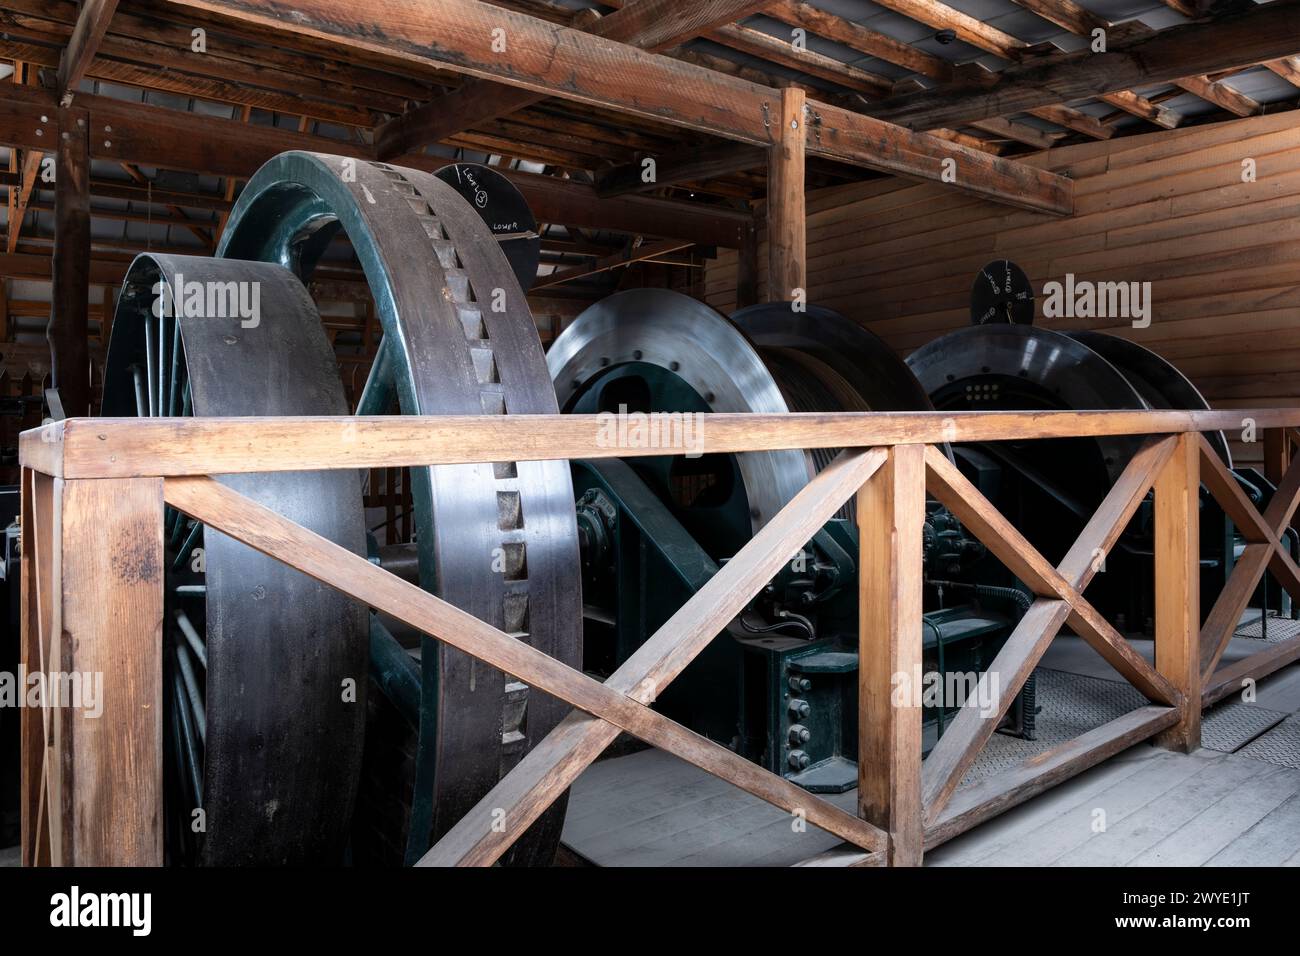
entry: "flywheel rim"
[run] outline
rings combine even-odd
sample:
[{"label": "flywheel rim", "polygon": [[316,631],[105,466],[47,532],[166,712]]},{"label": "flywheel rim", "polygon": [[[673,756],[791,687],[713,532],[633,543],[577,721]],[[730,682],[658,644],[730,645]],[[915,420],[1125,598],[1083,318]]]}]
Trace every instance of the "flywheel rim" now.
[{"label": "flywheel rim", "polygon": [[[280,562],[172,512],[167,517],[168,571],[164,627],[167,676],[166,715],[170,787],[169,858],[219,866],[341,863],[355,796],[364,731],[364,610],[354,601]],[[106,364],[104,415],[326,415],[347,412],[331,349],[314,305],[299,281],[279,265],[143,253],[129,266],[118,305]],[[365,554],[365,539],[353,470],[220,476],[219,481],[356,553]],[[202,284],[255,283],[260,307],[255,322],[236,316],[191,315],[183,304],[171,314],[155,305],[162,293],[181,303],[180,280]],[[201,575],[190,574],[196,545],[202,548]],[[194,838],[195,810],[202,810],[202,835]]]},{"label": "flywheel rim", "polygon": [[[339,227],[345,230],[363,266],[385,337],[360,404],[362,414],[383,414],[395,398],[403,412],[430,414],[538,414],[558,411],[542,348],[524,293],[495,237],[455,189],[430,173],[323,154],[292,152],[275,157],[253,176],[235,205],[217,255],[280,262],[307,281],[322,251]],[[571,479],[566,461],[499,463],[411,468],[422,587],[571,666],[581,666],[581,584]],[[421,715],[421,735],[434,735],[436,747],[421,746],[416,789],[435,792],[429,829],[435,839],[469,810],[521,756],[501,741],[506,677],[459,651],[426,639],[424,661],[435,660],[423,686],[437,689],[437,713]],[[511,862],[548,862],[558,842],[565,801],[561,800],[514,846]],[[541,740],[570,709],[546,694],[528,693],[525,749]],[[411,828],[406,860],[413,861],[427,845],[425,821],[417,818]]]}]

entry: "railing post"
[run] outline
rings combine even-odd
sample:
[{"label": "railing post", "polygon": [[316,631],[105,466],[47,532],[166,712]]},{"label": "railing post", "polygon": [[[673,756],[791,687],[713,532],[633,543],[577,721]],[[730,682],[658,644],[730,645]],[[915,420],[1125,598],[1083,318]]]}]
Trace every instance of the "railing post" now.
[{"label": "railing post", "polygon": [[165,572],[162,479],[154,478],[62,480],[31,473],[31,505],[24,504],[24,665],[28,673],[42,672],[46,707],[24,712],[24,862],[60,865],[161,865],[163,859],[162,730],[162,625]]},{"label": "railing post", "polygon": [[922,539],[925,505],[924,445],[901,445],[891,448],[887,461],[858,493],[856,509],[860,539],[859,564],[859,815],[888,833],[887,864],[901,866],[920,866],[924,841],[921,798]]},{"label": "railing post", "polygon": [[1286,428],[1268,428],[1263,430],[1263,469],[1266,477],[1275,484],[1279,483],[1286,470],[1290,460],[1289,436]]},{"label": "railing post", "polygon": [[1199,566],[1199,447],[1194,433],[1179,434],[1175,450],[1155,481],[1155,545],[1154,568],[1155,602],[1155,666],[1183,695],[1179,723],[1157,736],[1156,745],[1187,753],[1200,747],[1201,709]]},{"label": "railing post", "polygon": [[[52,585],[51,568],[55,514],[54,501],[55,479],[25,467],[21,474],[21,513],[20,674],[43,670],[42,633],[52,633],[51,602],[41,600],[41,593]],[[20,792],[21,861],[24,866],[49,866],[52,845],[50,825],[41,800],[47,785],[44,770],[46,733],[43,709],[24,706],[20,713],[21,787]]]}]

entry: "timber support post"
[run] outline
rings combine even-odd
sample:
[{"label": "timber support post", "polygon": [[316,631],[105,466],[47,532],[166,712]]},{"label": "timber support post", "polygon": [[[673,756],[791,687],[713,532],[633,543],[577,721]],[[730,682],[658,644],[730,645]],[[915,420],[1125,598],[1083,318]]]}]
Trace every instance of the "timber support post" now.
[{"label": "timber support post", "polygon": [[1179,722],[1154,738],[1158,746],[1186,753],[1200,748],[1201,729],[1200,566],[1199,558],[1200,450],[1196,433],[1182,433],[1175,438],[1175,449],[1155,480],[1155,541],[1154,572],[1155,596],[1155,667],[1181,694]]},{"label": "timber support post", "polygon": [[88,329],[91,236],[89,192],[89,113],[83,109],[64,109],[59,111],[58,138],[55,154],[55,229],[52,268],[52,302],[47,334],[51,352],[51,385],[59,390],[66,416],[78,417],[90,415],[90,369]]},{"label": "timber support post", "polygon": [[23,709],[23,858],[25,865],[163,865],[163,750],[162,633],[164,570],[162,479],[152,478],[64,480],[24,469],[23,495],[24,592],[22,602],[22,663],[25,674],[41,673],[42,706]]},{"label": "timber support post", "polygon": [[887,460],[857,494],[857,516],[860,533],[859,590],[859,815],[888,834],[886,865],[920,866],[924,843],[921,774],[922,732],[921,694],[922,668],[922,548],[925,513],[925,446],[910,444],[891,447]]},{"label": "timber support post", "polygon": [[771,110],[777,128],[774,132],[774,145],[770,148],[766,207],[768,248],[768,301],[806,301],[806,248],[804,90],[795,88],[781,90],[780,104]]}]

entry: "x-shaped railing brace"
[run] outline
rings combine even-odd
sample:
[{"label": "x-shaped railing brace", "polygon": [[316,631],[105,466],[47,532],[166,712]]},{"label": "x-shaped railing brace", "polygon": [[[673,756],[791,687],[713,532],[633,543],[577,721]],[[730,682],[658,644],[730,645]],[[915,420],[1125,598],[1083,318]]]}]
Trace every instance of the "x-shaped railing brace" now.
[{"label": "x-shaped railing brace", "polygon": [[669,752],[865,850],[878,853],[887,847],[884,831],[657,713],[649,705],[880,467],[888,455],[882,448],[845,452],[817,476],[603,684],[269,510],[208,477],[166,478],[163,491],[166,503],[221,532],[577,707],[419,861],[423,864],[491,865],[529,826],[623,730]]},{"label": "x-shaped railing brace", "polygon": [[1292,461],[1262,515],[1247,497],[1235,477],[1200,434],[1194,436],[1199,445],[1202,467],[1202,481],[1246,540],[1246,545],[1201,630],[1201,679],[1206,682],[1212,677],[1265,570],[1270,570],[1293,600],[1300,601],[1300,569],[1281,542],[1281,535],[1290,524],[1300,500],[1300,455]]}]

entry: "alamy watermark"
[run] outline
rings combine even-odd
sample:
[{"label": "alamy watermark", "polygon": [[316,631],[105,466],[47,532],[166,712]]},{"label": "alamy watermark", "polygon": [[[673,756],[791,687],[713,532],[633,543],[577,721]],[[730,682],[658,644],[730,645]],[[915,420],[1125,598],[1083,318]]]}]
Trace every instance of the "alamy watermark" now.
[{"label": "alamy watermark", "polygon": [[897,672],[891,676],[891,701],[894,707],[920,707],[949,709],[966,706],[978,706],[980,716],[986,719],[999,716],[1000,682],[999,674],[993,670],[984,672],[948,670],[943,672],[929,671],[918,675],[903,671]]},{"label": "alamy watermark", "polygon": [[103,711],[103,672],[59,672],[29,671],[21,664],[17,673],[0,670],[0,707],[69,708],[81,710],[84,717],[99,718]]},{"label": "alamy watermark", "polygon": [[157,282],[152,289],[155,299],[151,309],[155,317],[238,318],[242,328],[256,328],[260,323],[260,281],[210,281],[188,280],[178,271],[171,283]]},{"label": "alamy watermark", "polygon": [[1145,328],[1151,325],[1151,282],[1096,282],[1088,280],[1076,280],[1074,274],[1067,272],[1064,283],[1053,281],[1044,284],[1043,316],[1047,318],[1128,318],[1134,328]]},{"label": "alamy watermark", "polygon": [[627,405],[621,404],[617,412],[602,412],[597,415],[598,423],[597,446],[605,448],[685,450],[685,458],[700,458],[703,453],[703,434],[705,417],[701,413],[677,412],[649,412],[629,411]]}]

